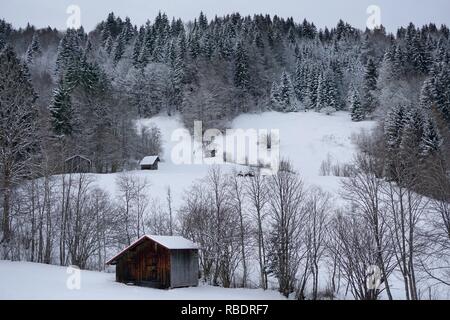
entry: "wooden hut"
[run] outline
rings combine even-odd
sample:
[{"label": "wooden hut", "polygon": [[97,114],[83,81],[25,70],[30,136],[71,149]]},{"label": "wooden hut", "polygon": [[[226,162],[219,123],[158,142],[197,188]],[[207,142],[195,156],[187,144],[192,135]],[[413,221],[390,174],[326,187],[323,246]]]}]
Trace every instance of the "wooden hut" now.
[{"label": "wooden hut", "polygon": [[194,243],[182,237],[176,236],[149,236],[147,235],[142,237],[107,262],[107,265],[116,265],[116,282],[131,283],[137,285],[163,289],[196,286],[198,285],[198,274],[199,270],[198,257],[198,253],[199,247]]},{"label": "wooden hut", "polygon": [[144,158],[143,158],[141,162],[140,163],[141,170],[158,170],[158,163],[160,162],[160,158],[157,156],[148,156]]},{"label": "wooden hut", "polygon": [[68,173],[87,173],[91,172],[92,164],[91,160],[84,156],[80,155],[75,155],[71,157],[70,157],[65,160],[65,172]]}]

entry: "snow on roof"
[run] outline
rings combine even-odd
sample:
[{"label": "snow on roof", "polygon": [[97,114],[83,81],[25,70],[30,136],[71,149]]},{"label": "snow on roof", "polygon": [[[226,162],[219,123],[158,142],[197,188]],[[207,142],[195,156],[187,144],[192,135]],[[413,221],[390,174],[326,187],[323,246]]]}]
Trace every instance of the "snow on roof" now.
[{"label": "snow on roof", "polygon": [[180,236],[164,236],[144,235],[119,253],[108,261],[107,260],[106,264],[115,264],[117,259],[124,253],[130,249],[131,249],[147,239],[152,240],[164,247],[170,250],[182,250],[197,249],[201,249],[198,245],[191,241]]},{"label": "snow on roof", "polygon": [[193,242],[180,236],[147,236],[151,239],[163,246],[169,249],[175,249],[173,250],[182,249],[199,249],[199,246]]},{"label": "snow on roof", "polygon": [[159,157],[157,156],[146,156],[148,157],[144,157],[142,161],[141,160],[140,165],[152,165],[158,160],[159,162]]}]

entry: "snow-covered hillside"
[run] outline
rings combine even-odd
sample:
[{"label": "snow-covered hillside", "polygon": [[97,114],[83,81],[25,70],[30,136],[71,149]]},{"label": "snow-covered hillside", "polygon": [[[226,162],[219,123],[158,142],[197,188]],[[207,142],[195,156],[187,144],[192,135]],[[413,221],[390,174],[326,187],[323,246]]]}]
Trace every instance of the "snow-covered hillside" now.
[{"label": "snow-covered hillside", "polygon": [[[40,299],[61,300],[79,300],[83,299],[94,300],[183,300],[187,299],[192,300],[275,300],[284,299],[278,292],[270,290],[266,291],[258,289],[227,289],[202,285],[198,287],[167,290],[162,290],[132,286],[116,283],[114,273],[105,273],[89,271],[81,271],[79,290],[74,286],[75,282],[65,267],[23,262],[0,261],[0,300],[13,300],[17,299],[36,300]],[[66,285],[69,280],[69,287]]]},{"label": "snow-covered hillside", "polygon": [[[338,191],[340,178],[329,176],[323,176],[319,174],[321,163],[329,157],[335,162],[343,163],[350,162],[354,156],[355,148],[351,138],[353,134],[358,133],[362,130],[369,130],[375,126],[375,122],[368,121],[356,123],[351,121],[349,113],[339,112],[330,116],[313,112],[285,113],[268,112],[260,114],[246,114],[235,119],[230,126],[234,129],[279,129],[281,158],[291,160],[296,170],[298,170],[308,185],[317,185],[334,194]],[[180,204],[184,190],[196,180],[205,176],[209,168],[208,164],[194,165],[176,165],[171,160],[171,151],[175,143],[171,141],[173,131],[183,127],[179,117],[158,116],[153,118],[139,121],[138,126],[147,126],[156,125],[161,129],[164,150],[162,157],[163,161],[160,165],[158,171],[136,171],[132,173],[148,180],[151,184],[152,194],[154,198],[164,199],[167,187],[171,187],[175,205]],[[117,191],[115,181],[117,174],[106,174],[104,175],[94,175],[97,185],[114,195]],[[223,170],[232,170],[236,165],[224,164]]]}]

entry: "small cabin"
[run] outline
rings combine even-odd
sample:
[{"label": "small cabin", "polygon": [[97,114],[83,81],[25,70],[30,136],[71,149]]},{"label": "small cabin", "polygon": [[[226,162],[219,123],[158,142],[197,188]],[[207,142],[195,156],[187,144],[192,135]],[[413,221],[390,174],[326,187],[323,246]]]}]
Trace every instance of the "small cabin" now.
[{"label": "small cabin", "polygon": [[144,158],[143,158],[141,162],[140,163],[141,170],[158,170],[158,163],[160,162],[160,158],[157,156],[148,156]]},{"label": "small cabin", "polygon": [[91,160],[84,156],[80,155],[75,155],[71,157],[70,157],[65,160],[65,173],[87,173],[91,172],[92,164]]},{"label": "small cabin", "polygon": [[176,236],[155,236],[145,235],[129,246],[107,262],[106,265],[116,265],[116,281],[123,283],[131,283],[136,285],[163,289],[197,286],[199,270],[198,253],[199,247],[191,241],[182,237]]}]

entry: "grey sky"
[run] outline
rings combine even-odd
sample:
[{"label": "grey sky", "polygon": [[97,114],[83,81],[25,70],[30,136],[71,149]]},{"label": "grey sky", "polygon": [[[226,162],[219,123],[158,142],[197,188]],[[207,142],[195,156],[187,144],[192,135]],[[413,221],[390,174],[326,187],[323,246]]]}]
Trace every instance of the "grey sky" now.
[{"label": "grey sky", "polygon": [[105,18],[108,12],[114,11],[118,15],[123,17],[129,16],[134,24],[141,25],[148,19],[153,19],[159,10],[166,12],[169,17],[175,16],[186,20],[196,18],[201,10],[210,18],[216,15],[222,15],[227,13],[238,12],[244,15],[258,13],[277,14],[284,17],[293,17],[297,22],[306,18],[320,27],[326,26],[334,26],[340,18],[359,28],[365,28],[368,16],[365,11],[369,5],[378,5],[381,9],[381,21],[390,32],[402,25],[406,25],[411,21],[418,25],[422,25],[429,22],[450,24],[450,0],[440,0],[415,1],[407,0],[263,0],[101,0],[0,0],[0,17],[5,19],[16,27],[23,27],[28,22],[38,27],[50,26],[65,30],[68,17],[66,11],[67,7],[72,4],[80,6],[81,12],[81,23],[87,30],[91,30],[97,23]]}]

